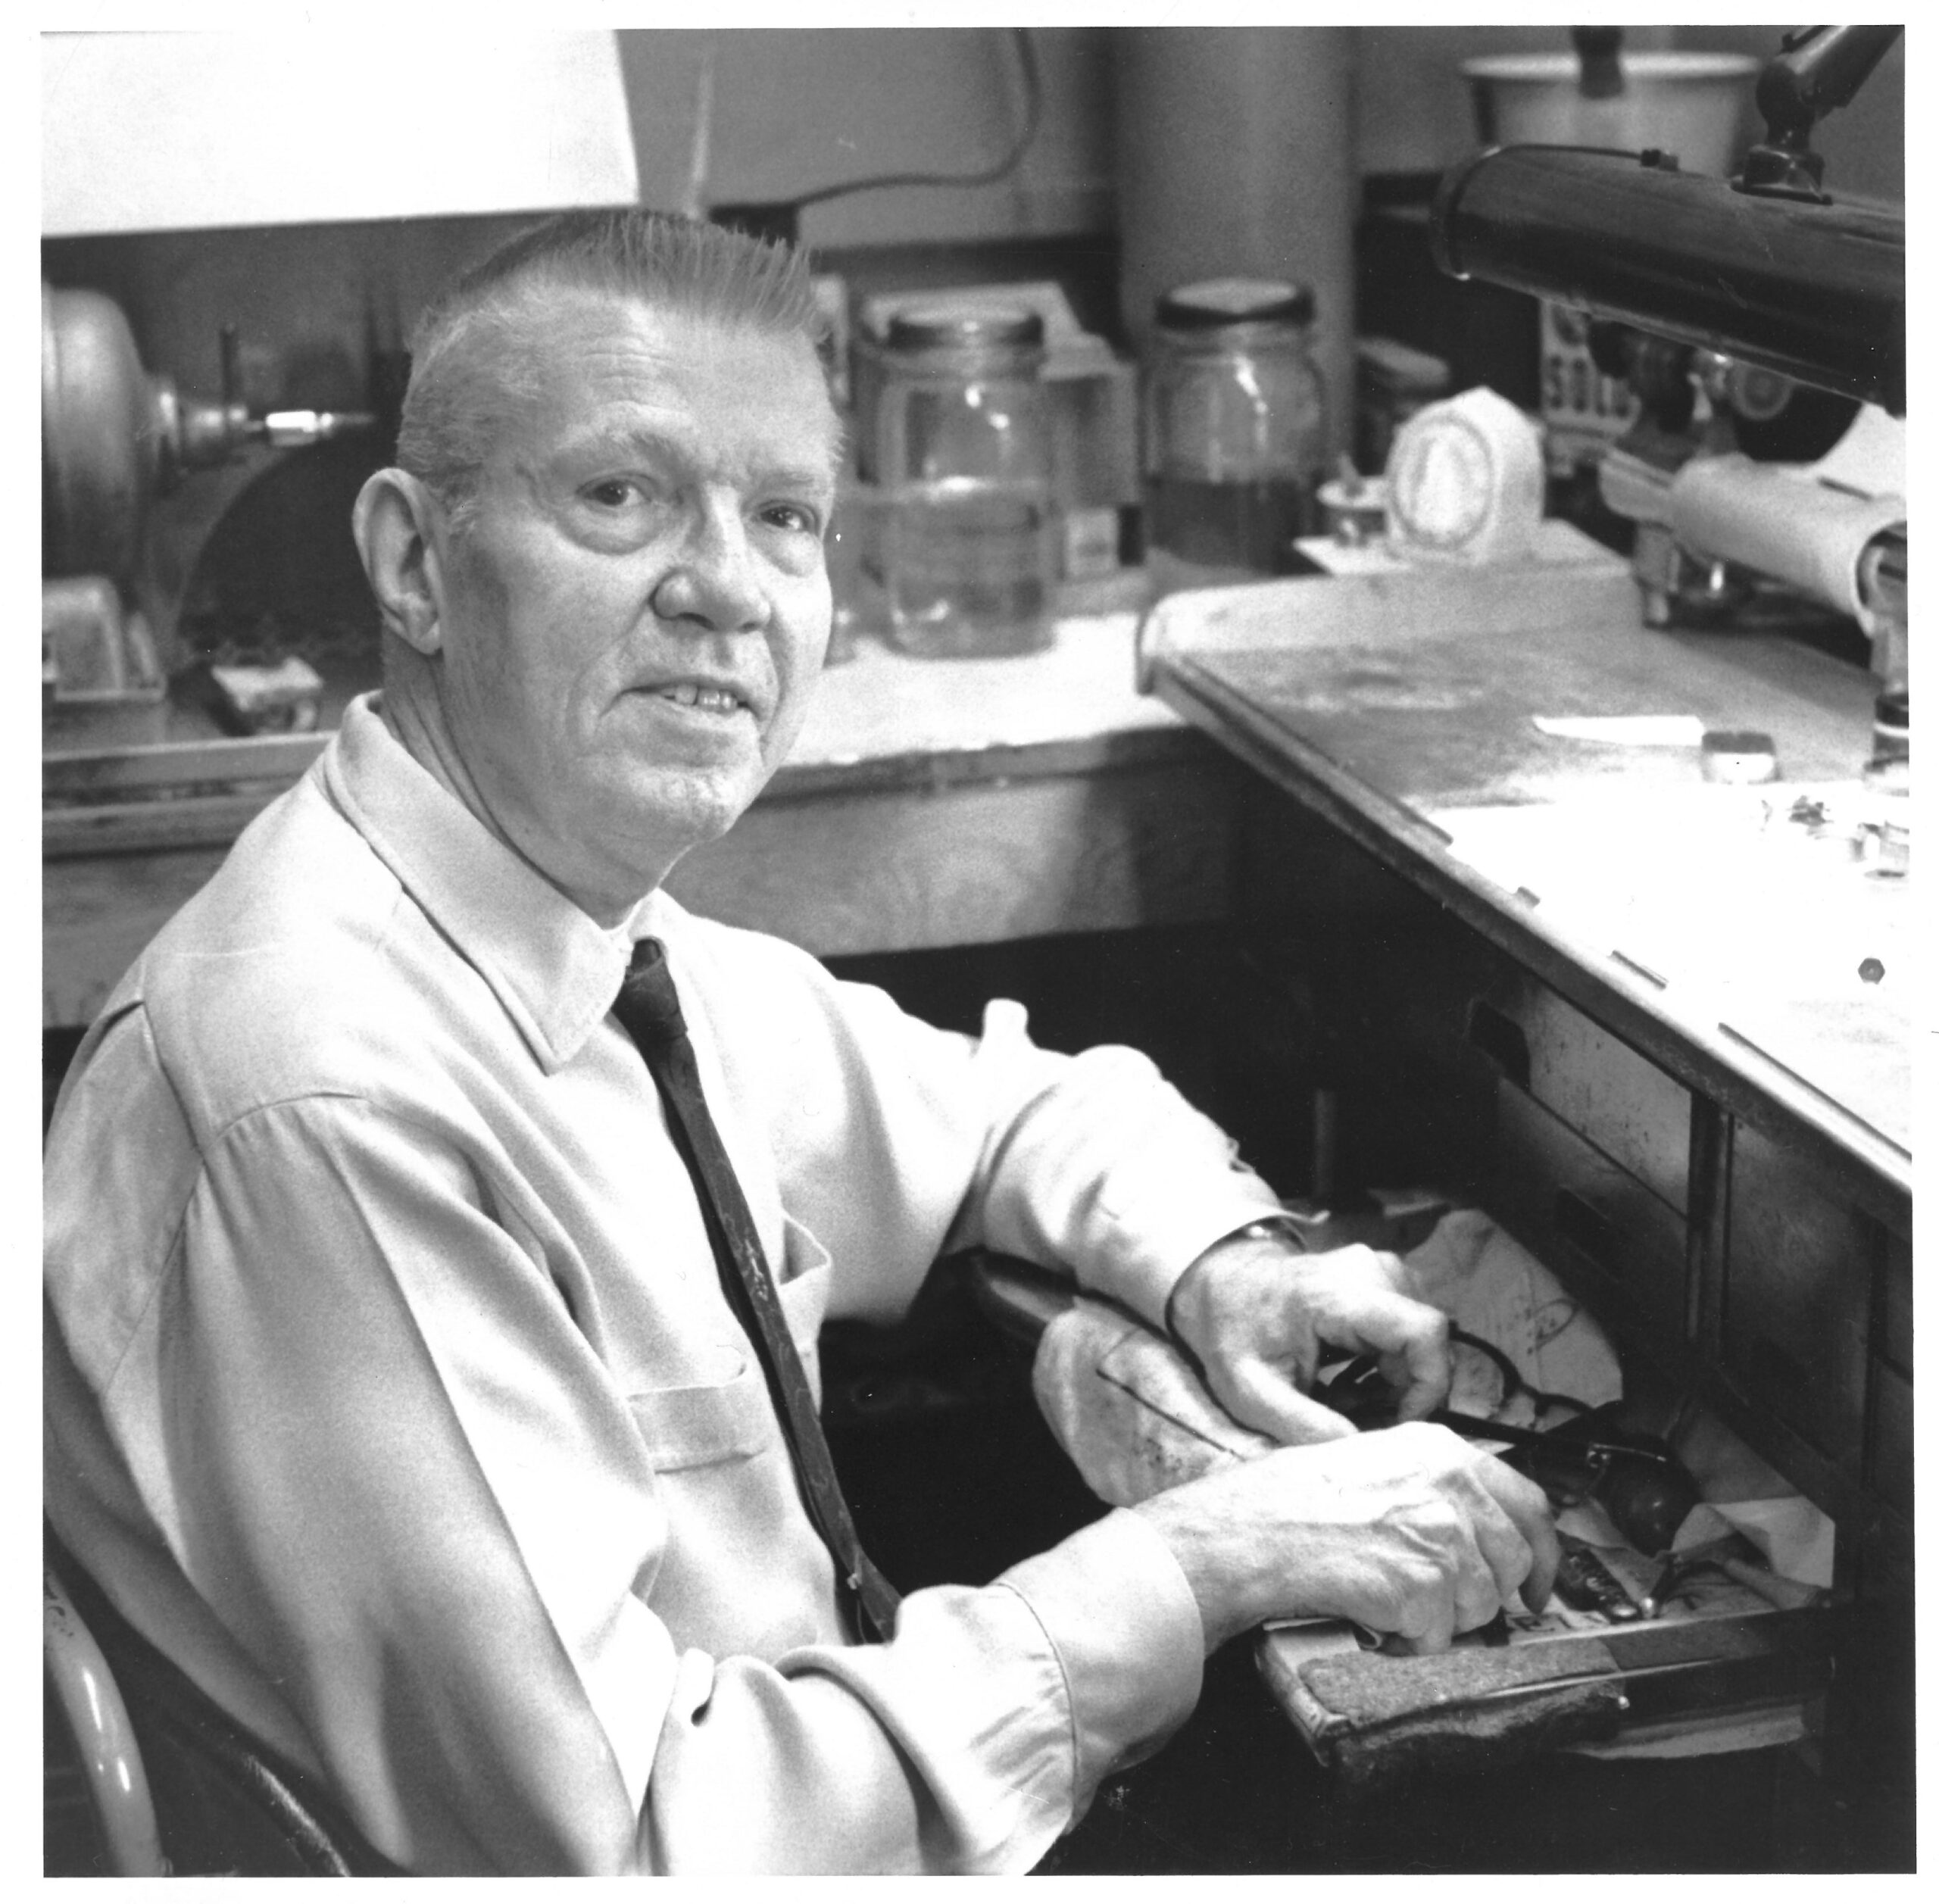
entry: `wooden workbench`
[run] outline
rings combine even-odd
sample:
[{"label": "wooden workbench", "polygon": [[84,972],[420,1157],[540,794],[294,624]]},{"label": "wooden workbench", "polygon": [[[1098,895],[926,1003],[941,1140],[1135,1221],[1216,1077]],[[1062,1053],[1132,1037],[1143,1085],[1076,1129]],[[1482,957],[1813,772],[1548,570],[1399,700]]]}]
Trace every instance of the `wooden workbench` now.
[{"label": "wooden workbench", "polygon": [[[1909,882],[1878,859],[1819,850],[1787,814],[1801,798],[1851,814],[1891,813],[1900,804],[1868,798],[1859,776],[1870,751],[1871,682],[1862,671],[1781,638],[1671,633],[1642,627],[1626,574],[1535,567],[1513,573],[1315,579],[1177,598],[1155,612],[1145,641],[1161,694],[1285,790],[1653,1056],[1734,1104],[1781,1110],[1908,1194],[1910,1188],[1910,1012],[1915,985]],[[1697,727],[1763,732],[1774,740],[1781,778],[1772,785],[1731,790],[1705,782],[1694,746],[1628,745],[1548,735],[1538,719],[1683,717]]]},{"label": "wooden workbench", "polygon": [[[1912,922],[1907,807],[1866,784],[1872,684],[1863,670],[1779,638],[1645,630],[1626,573],[1530,568],[1513,572],[1295,579],[1172,599],[1147,622],[1140,670],[1166,699],[1254,769],[1234,924],[1291,918],[1292,982],[1325,989],[1310,954],[1330,940],[1335,993],[1318,1014],[1387,1031],[1385,1050],[1351,1054],[1394,1081],[1377,1119],[1438,1087],[1462,1105],[1460,1141],[1433,1147],[1443,1168],[1460,1147],[1473,1168],[1466,1188],[1610,1326],[1633,1377],[1714,1412],[1836,1522],[1839,1667],[1818,1746],[1866,1840],[1907,1858],[1912,1754],[1912,1042],[1926,994]],[[1768,734],[1782,777],[1766,786],[1706,782],[1697,747],[1617,744],[1623,726],[1556,732],[1557,722],[1638,720]],[[1410,900],[1369,929],[1341,929],[1336,894],[1362,863]]]},{"label": "wooden workbench", "polygon": [[[1646,630],[1626,573],[1530,568],[1515,572],[1297,579],[1172,598],[1147,623],[1143,668],[1163,697],[1256,770],[1260,794],[1237,919],[1325,904],[1274,869],[1274,847],[1305,827],[1351,846],[1429,902],[1428,919],[1453,922],[1398,996],[1375,1000],[1372,1015],[1419,1023],[1422,1076],[1471,1060],[1491,1075],[1476,1178],[1491,1210],[1663,1372],[1707,1400],[1839,1525],[1841,1580],[1866,1595],[1903,1592],[1910,1580],[1912,1023],[1922,1001],[1907,863],[1884,852],[1884,824],[1906,808],[1865,785],[1872,684],[1863,670],[1778,638]],[[1711,784],[1695,746],[1637,746],[1544,731],[1555,721],[1644,718],[1769,735],[1782,778],[1763,787]]]},{"label": "wooden workbench", "polygon": [[[1017,659],[918,662],[865,641],[852,658],[827,672],[792,758],[732,834],[682,863],[669,888],[698,912],[781,934],[820,955],[986,943],[1045,934],[1222,918],[1230,904],[1229,809],[1240,773],[1219,749],[1133,683],[1132,616],[1119,613],[1069,617],[1048,651]],[[321,735],[50,756],[43,821],[43,1024],[85,1024],[155,931],[214,872],[240,828],[315,757]]]}]

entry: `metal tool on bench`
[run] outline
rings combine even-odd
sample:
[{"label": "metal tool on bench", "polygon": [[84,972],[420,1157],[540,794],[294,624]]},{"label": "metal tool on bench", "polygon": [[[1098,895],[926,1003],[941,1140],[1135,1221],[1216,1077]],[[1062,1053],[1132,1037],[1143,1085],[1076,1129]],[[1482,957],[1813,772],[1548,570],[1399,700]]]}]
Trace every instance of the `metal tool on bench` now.
[{"label": "metal tool on bench", "polygon": [[222,336],[222,395],[214,401],[183,396],[170,377],[145,369],[125,314],[99,292],[43,286],[41,370],[42,414],[44,632],[48,688],[55,702],[109,701],[162,691],[173,628],[196,554],[225,508],[276,453],[373,429],[370,414],[292,410],[255,414],[242,399],[236,332]]},{"label": "metal tool on bench", "polygon": [[[1625,1428],[1615,1416],[1620,1403],[1585,1409],[1553,1428],[1535,1429],[1443,1409],[1427,1418],[1468,1437],[1503,1444],[1503,1459],[1535,1479],[1559,1506],[1595,1499],[1628,1543],[1645,1555],[1663,1553],[1701,1495],[1694,1481],[1665,1440]],[[1376,1359],[1363,1356],[1351,1359],[1315,1387],[1315,1397],[1363,1428],[1392,1419],[1392,1393],[1380,1379]],[[1457,1331],[1456,1336],[1513,1370],[1489,1345]],[[1594,1593],[1594,1582],[1585,1582],[1583,1593]]]},{"label": "metal tool on bench", "polygon": [[1674,155],[1528,145],[1494,148],[1457,168],[1444,181],[1432,216],[1435,254],[1443,270],[1534,294],[1587,315],[1597,367],[1628,382],[1640,403],[1635,424],[1602,458],[1598,485],[1608,507],[1636,524],[1632,560],[1648,623],[1706,625],[1784,610],[1783,591],[1856,620],[1872,644],[1872,669],[1879,682],[1876,770],[1889,776],[1908,754],[1905,485],[1853,490],[1819,464],[1858,430],[1888,440],[1906,404],[1903,210],[1828,194],[1809,133],[1824,113],[1848,103],[1903,30],[1870,26],[1805,28],[1788,36],[1757,82],[1766,131],[1731,180],[1682,172]]}]

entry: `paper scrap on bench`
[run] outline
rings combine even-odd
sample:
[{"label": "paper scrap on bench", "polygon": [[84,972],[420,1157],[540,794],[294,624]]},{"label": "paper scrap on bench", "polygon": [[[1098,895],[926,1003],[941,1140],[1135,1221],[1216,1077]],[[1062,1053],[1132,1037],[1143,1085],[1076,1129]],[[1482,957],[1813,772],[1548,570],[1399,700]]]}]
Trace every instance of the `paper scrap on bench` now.
[{"label": "paper scrap on bench", "polygon": [[1705,728],[1698,716],[1686,715],[1609,716],[1532,716],[1534,726],[1541,732],[1552,737],[1613,745],[1643,747],[1700,747]]}]

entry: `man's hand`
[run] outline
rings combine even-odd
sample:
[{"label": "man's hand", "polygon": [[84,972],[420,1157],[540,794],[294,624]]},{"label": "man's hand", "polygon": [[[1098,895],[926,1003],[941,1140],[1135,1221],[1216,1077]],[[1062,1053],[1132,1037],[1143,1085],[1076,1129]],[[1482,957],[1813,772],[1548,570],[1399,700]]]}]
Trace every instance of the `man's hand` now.
[{"label": "man's hand", "polygon": [[1332,1349],[1376,1355],[1382,1375],[1399,1394],[1400,1419],[1415,1422],[1444,1403],[1452,1377],[1445,1317],[1399,1291],[1404,1271],[1398,1257],[1357,1244],[1309,1256],[1276,1239],[1240,1236],[1217,1244],[1192,1263],[1172,1291],[1166,1319],[1176,1337],[1197,1361],[1210,1392],[1235,1421],[1292,1446],[1336,1439],[1354,1433],[1350,1423],[1307,1396],[1324,1344]]},{"label": "man's hand", "polygon": [[1454,1634],[1485,1624],[1518,1587],[1531,1611],[1545,1605],[1560,1555],[1548,1504],[1538,1486],[1441,1427],[1416,1423],[1313,1447],[1284,1449],[1191,1481],[1135,1506],[1166,1540],[1197,1599],[1208,1654],[1226,1640],[1272,1618],[1322,1615],[1351,1619],[1381,1633],[1404,1636],[1423,1653],[1446,1650]]}]

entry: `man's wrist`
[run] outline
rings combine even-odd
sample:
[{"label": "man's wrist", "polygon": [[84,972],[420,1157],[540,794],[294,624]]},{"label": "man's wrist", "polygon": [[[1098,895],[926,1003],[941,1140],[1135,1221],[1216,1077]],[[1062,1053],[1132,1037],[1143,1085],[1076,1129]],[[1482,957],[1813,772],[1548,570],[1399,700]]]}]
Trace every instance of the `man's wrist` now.
[{"label": "man's wrist", "polygon": [[1167,1296],[1163,1316],[1165,1331],[1174,1344],[1191,1355],[1191,1345],[1179,1325],[1179,1297],[1197,1272],[1222,1248],[1238,1243],[1263,1243],[1290,1249],[1296,1253],[1307,1253],[1306,1241],[1290,1215],[1279,1213],[1252,1220],[1210,1244],[1182,1274]]}]

